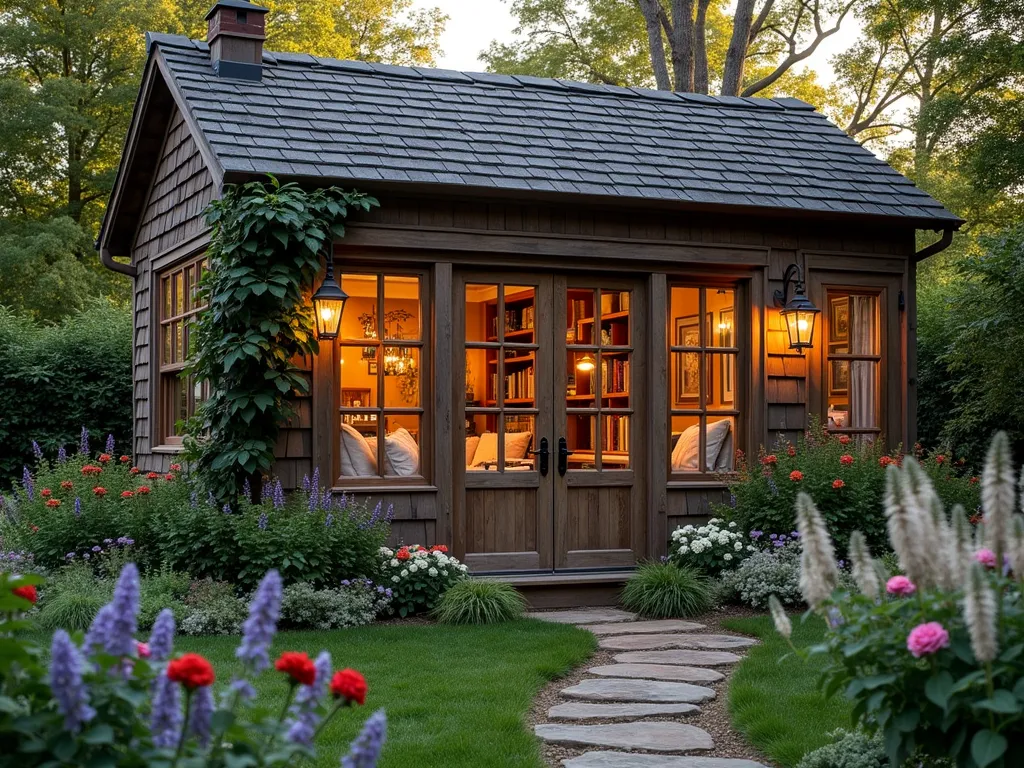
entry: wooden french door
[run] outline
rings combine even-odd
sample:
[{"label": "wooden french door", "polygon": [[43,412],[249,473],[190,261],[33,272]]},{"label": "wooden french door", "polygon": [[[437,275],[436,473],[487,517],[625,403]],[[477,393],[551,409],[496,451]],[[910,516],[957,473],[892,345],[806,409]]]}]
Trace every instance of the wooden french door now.
[{"label": "wooden french door", "polygon": [[644,543],[643,453],[640,438],[642,401],[634,396],[644,382],[643,336],[644,298],[641,284],[630,281],[582,281],[560,275],[466,272],[456,275],[453,376],[457,420],[454,444],[454,526],[456,549],[474,571],[544,571],[633,565]]}]

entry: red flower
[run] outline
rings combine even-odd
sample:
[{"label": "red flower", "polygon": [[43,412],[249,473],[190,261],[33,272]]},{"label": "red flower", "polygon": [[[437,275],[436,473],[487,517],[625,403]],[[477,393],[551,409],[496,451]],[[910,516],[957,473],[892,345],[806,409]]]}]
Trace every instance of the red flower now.
[{"label": "red flower", "polygon": [[131,498],[135,495],[134,494],[131,490],[126,490],[121,492],[121,497],[127,499],[127,498]]},{"label": "red flower", "polygon": [[396,555],[396,559],[402,561],[407,560],[411,557],[410,552],[408,546],[403,546],[397,551]]},{"label": "red flower", "polygon": [[791,457],[795,457],[797,452],[795,448],[796,447],[790,446],[787,449],[787,454]]},{"label": "red flower", "polygon": [[93,488],[93,493],[97,496],[101,497],[106,495],[107,491],[104,487],[98,486]]},{"label": "red flower", "polygon": [[121,463],[128,463],[131,461],[131,457],[127,455],[121,455],[119,459]]},{"label": "red flower", "polygon": [[102,463],[106,463],[110,462],[112,458],[109,454],[104,453],[99,455],[98,460]]},{"label": "red flower", "polygon": [[146,478],[150,480],[155,480],[159,478],[159,474],[155,472],[151,471],[146,474]]},{"label": "red flower", "polygon": [[334,674],[330,684],[331,693],[336,698],[343,698],[348,702],[353,702],[364,705],[368,688],[364,677],[357,671],[350,669],[344,669]]},{"label": "red flower", "polygon": [[175,477],[173,474],[169,473],[163,476],[166,481],[173,481]]},{"label": "red flower", "polygon": [[140,471],[138,467],[134,466],[130,468],[130,474],[135,475],[140,473]]},{"label": "red flower", "polygon": [[176,472],[181,470],[181,465],[178,463],[172,463],[169,467],[171,471],[172,471]]},{"label": "red flower", "polygon": [[39,527],[33,524],[34,525],[30,525],[30,529],[33,534],[38,532],[39,531]]},{"label": "red flower", "polygon": [[791,481],[796,482],[802,481],[805,478],[802,472],[798,470],[794,470],[790,473],[789,477]]},{"label": "red flower", "polygon": [[53,508],[59,507],[61,505],[61,501],[58,499],[49,499],[45,502],[45,506]]},{"label": "red flower", "polygon": [[82,474],[87,476],[91,474],[95,475],[102,473],[102,468],[94,465],[86,465],[82,467],[81,472]]},{"label": "red flower", "polygon": [[946,459],[945,455],[940,454],[935,456],[935,462],[940,465],[944,463]]},{"label": "red flower", "polygon": [[832,488],[837,490],[845,487],[845,483],[842,479],[836,478],[832,484]]},{"label": "red flower", "polygon": [[972,476],[969,480],[969,484],[977,484],[979,481],[979,477],[977,476]]},{"label": "red flower", "polygon": [[840,457],[840,461],[842,465],[847,466],[851,466],[854,462],[854,457],[849,454],[845,454]]},{"label": "red flower", "polygon": [[449,549],[444,545],[435,545],[430,548],[430,552],[434,552],[447,553]]},{"label": "red flower", "polygon": [[850,443],[851,439],[849,435],[842,434],[838,438],[838,442],[842,445],[846,445]]},{"label": "red flower", "polygon": [[761,463],[766,466],[771,465],[776,465],[778,460],[776,454],[768,454],[761,459]]},{"label": "red flower", "polygon": [[879,462],[880,466],[885,467],[895,462],[889,455],[884,455],[880,457]]},{"label": "red flower", "polygon": [[38,597],[36,587],[32,585],[24,585],[26,586],[17,587],[12,589],[12,593],[17,596],[29,601],[34,605],[37,601]]},{"label": "red flower", "polygon": [[289,675],[295,683],[300,683],[304,685],[312,685],[316,676],[315,664],[306,653],[288,651],[281,654],[275,664],[275,669]]},{"label": "red flower", "polygon": [[47,488],[45,488],[40,491],[40,495],[44,498],[48,498],[52,495],[52,491]]},{"label": "red flower", "polygon": [[168,679],[181,684],[190,690],[211,685],[215,679],[215,673],[210,663],[203,657],[194,653],[186,653],[177,659],[173,660],[168,664],[166,672]]},{"label": "red flower", "polygon": [[151,491],[150,487],[143,485],[136,488],[136,493],[144,495],[150,493]]},{"label": "red flower", "polygon": [[65,480],[60,483],[61,488],[65,490],[69,490],[73,489],[73,482],[69,480]]}]

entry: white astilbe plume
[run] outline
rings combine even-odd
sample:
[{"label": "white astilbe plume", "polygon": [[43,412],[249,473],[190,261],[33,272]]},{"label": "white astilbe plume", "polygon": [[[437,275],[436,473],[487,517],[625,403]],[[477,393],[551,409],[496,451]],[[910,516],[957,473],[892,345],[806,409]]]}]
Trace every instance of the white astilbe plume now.
[{"label": "white astilbe plume", "polygon": [[776,629],[779,634],[788,640],[791,636],[792,632],[792,625],[789,617],[776,596],[773,594],[769,596],[768,603],[770,613]]},{"label": "white astilbe plume", "polygon": [[928,476],[913,457],[907,457],[903,463],[904,482],[901,487],[901,499],[912,529],[917,531],[911,543],[919,571],[916,579],[911,577],[920,587],[934,586],[940,582],[942,566],[941,557],[942,538],[940,518],[944,516],[941,503]]},{"label": "white astilbe plume", "polygon": [[[929,586],[929,564],[921,554],[921,537],[917,518],[914,514],[917,510],[916,499],[913,494],[904,491],[904,486],[907,482],[903,472],[897,466],[890,464],[887,469],[884,505],[890,542],[897,556],[901,568],[910,580],[920,587]],[[912,508],[907,508],[907,502],[910,498],[914,500]],[[904,462],[910,461],[909,456]]]},{"label": "white astilbe plume", "polygon": [[982,478],[981,498],[985,528],[985,543],[995,554],[997,563],[1002,564],[1002,556],[1007,548],[1010,520],[1014,507],[1016,498],[1014,473],[1008,437],[1005,432],[1000,431],[994,436],[988,452]]},{"label": "white astilbe plume", "polygon": [[996,630],[996,597],[980,564],[975,563],[970,567],[963,605],[964,618],[968,628],[972,649],[977,660],[982,663],[992,662],[998,654],[998,642]]},{"label": "white astilbe plume", "polygon": [[1019,581],[1024,579],[1024,515],[1014,514],[1011,521],[1008,551],[1008,555],[1011,569],[1015,578]]},{"label": "white astilbe plume", "polygon": [[950,534],[944,553],[946,564],[954,589],[959,589],[965,587],[967,576],[967,572],[973,560],[973,533],[969,519],[962,505],[955,505],[951,511]]},{"label": "white astilbe plume", "polygon": [[851,536],[849,547],[849,558],[852,565],[852,571],[854,580],[863,595],[873,600],[878,599],[881,589],[880,580],[864,536],[860,531],[854,531]]},{"label": "white astilbe plume", "polygon": [[930,554],[931,571],[939,587],[946,591],[957,590],[962,585],[962,580],[950,565],[947,554],[954,548],[955,534],[952,523],[946,514],[942,503],[937,494],[930,497],[930,516],[935,534],[935,549]]},{"label": "white astilbe plume", "polygon": [[837,584],[839,575],[834,553],[834,548],[821,515],[809,495],[800,492],[796,501],[797,524],[801,539],[802,552],[801,557],[800,589],[805,600],[812,608],[816,608],[831,595]]}]

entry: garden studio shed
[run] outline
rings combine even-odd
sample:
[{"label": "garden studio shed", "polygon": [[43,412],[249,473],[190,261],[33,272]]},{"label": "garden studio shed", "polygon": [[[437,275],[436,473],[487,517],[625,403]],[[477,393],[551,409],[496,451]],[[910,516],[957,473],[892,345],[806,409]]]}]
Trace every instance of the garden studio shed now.
[{"label": "garden studio shed", "polygon": [[[208,41],[150,34],[148,60],[123,160],[98,244],[106,265],[135,277],[135,458],[143,470],[165,470],[181,446],[175,423],[190,413],[203,392],[180,375],[207,237],[202,211],[226,184],[273,175],[311,185],[339,185],[374,194],[381,207],[352,220],[333,250],[335,274],[348,296],[339,337],[308,362],[313,391],[280,439],[276,473],[292,488],[316,467],[337,489],[369,494],[394,504],[396,540],[448,543],[474,570],[513,573],[521,584],[609,584],[638,559],[662,554],[672,527],[708,513],[740,456],[783,436],[794,438],[814,419],[856,438],[911,444],[915,440],[915,272],[917,261],[947,245],[960,220],[800,100],[705,96],[513,76],[394,66],[261,51],[266,11],[241,0],[223,0],[210,11]],[[916,229],[941,232],[935,245],[915,253]]]}]

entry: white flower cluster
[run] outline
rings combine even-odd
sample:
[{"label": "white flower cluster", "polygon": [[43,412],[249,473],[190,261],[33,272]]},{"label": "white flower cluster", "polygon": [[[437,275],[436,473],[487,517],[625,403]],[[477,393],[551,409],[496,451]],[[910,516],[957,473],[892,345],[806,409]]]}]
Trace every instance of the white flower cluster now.
[{"label": "white flower cluster", "polygon": [[753,545],[745,542],[745,536],[737,530],[737,525],[734,521],[726,524],[724,520],[713,518],[701,526],[688,525],[676,529],[671,535],[671,557],[680,564],[692,564],[714,569],[733,566],[756,549]]},{"label": "white flower cluster", "polygon": [[458,577],[468,572],[468,567],[456,558],[447,554],[447,549],[442,547],[425,548],[419,545],[409,545],[395,550],[385,547],[380,549],[383,570],[393,584],[397,584],[411,576],[418,575],[417,579],[430,578],[446,579],[450,575]]}]

